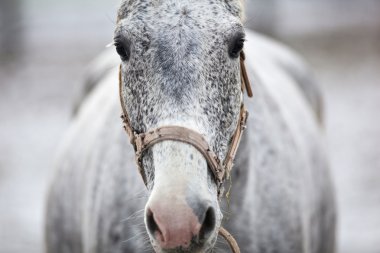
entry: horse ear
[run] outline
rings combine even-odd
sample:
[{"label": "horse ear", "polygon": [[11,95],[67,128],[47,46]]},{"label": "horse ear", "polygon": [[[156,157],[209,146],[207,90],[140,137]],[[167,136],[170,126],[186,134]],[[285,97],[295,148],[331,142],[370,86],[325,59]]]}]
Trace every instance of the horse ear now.
[{"label": "horse ear", "polygon": [[240,18],[242,22],[244,21],[245,17],[244,12],[245,14],[245,0],[225,0],[225,2],[227,5],[231,13],[236,16]]},{"label": "horse ear", "polygon": [[245,0],[238,0],[238,3],[240,6],[239,5],[240,9],[240,18],[242,21],[243,22],[244,22],[246,17],[245,14]]}]

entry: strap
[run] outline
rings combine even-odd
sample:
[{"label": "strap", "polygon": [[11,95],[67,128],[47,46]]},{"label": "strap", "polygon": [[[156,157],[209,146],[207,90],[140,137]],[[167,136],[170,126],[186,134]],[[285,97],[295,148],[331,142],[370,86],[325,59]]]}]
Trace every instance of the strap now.
[{"label": "strap", "polygon": [[245,55],[244,51],[241,51],[240,56],[240,66],[241,72],[242,88],[243,92],[245,89],[247,92],[248,97],[253,97],[253,94],[250,81],[246,70],[245,61]]},{"label": "strap", "polygon": [[248,112],[243,104],[240,111],[240,118],[238,124],[238,125],[232,138],[231,144],[224,161],[224,167],[226,172],[226,176],[228,179],[233,166],[233,162],[237,152],[241,139],[244,130],[245,130],[248,117]]},{"label": "strap", "polygon": [[221,235],[228,243],[233,253],[240,253],[240,249],[236,241],[232,235],[225,229],[222,227],[220,227],[219,231],[219,235]]},{"label": "strap", "polygon": [[221,195],[221,189],[224,179],[229,176],[232,168],[234,159],[241,139],[242,134],[246,126],[246,124],[248,113],[244,106],[242,106],[239,122],[232,139],[232,141],[226,157],[222,165],[216,154],[211,149],[208,143],[201,134],[185,127],[177,126],[166,126],[160,127],[146,133],[134,134],[134,144],[136,155],[136,160],[139,170],[143,177],[144,183],[147,184],[147,183],[143,169],[142,158],[145,151],[158,143],[166,140],[179,141],[189,144],[196,148],[205,158],[215,178],[218,188],[218,194]]},{"label": "strap", "polygon": [[164,126],[155,129],[146,133],[136,135],[136,160],[139,167],[142,167],[142,157],[144,152],[151,147],[160,142],[167,140],[178,141],[186,143],[191,145],[197,149],[206,159],[214,176],[219,188],[223,181],[225,174],[225,170],[217,156],[211,149],[208,143],[201,134],[190,129],[184,127],[176,126]]}]

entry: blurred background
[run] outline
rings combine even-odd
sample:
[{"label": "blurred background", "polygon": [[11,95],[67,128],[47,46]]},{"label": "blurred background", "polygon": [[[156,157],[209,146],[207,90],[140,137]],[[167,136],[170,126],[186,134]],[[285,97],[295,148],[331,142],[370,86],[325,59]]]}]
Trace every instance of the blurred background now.
[{"label": "blurred background", "polygon": [[[69,123],[74,104],[83,87],[85,72],[89,62],[99,54],[112,39],[116,12],[120,0],[68,0],[64,1],[48,0],[0,0],[0,253],[43,252],[43,228],[44,200],[51,171],[56,148]],[[380,1],[374,0],[247,0],[247,26],[277,39],[289,45],[301,54],[309,63],[322,88],[325,101],[325,127],[333,175],[336,185],[339,213],[338,236],[338,253],[380,253]]]}]

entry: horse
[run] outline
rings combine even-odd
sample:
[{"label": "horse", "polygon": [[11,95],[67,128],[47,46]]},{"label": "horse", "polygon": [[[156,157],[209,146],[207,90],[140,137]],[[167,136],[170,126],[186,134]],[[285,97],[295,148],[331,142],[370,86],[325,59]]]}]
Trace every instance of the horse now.
[{"label": "horse", "polygon": [[[79,108],[61,145],[47,200],[45,234],[47,252],[51,253],[202,252],[229,252],[229,247],[217,234],[224,226],[235,238],[242,252],[323,253],[335,253],[335,209],[334,190],[323,140],[322,98],[310,72],[301,58],[284,46],[252,31],[245,30],[243,24],[244,3],[238,0],[201,0],[194,2],[183,0],[150,1],[146,0],[123,0],[119,9],[114,38],[114,48],[106,50],[94,74],[96,78]],[[135,162],[135,151],[121,126],[120,114],[123,107],[128,115],[127,121],[132,134],[141,133],[168,126],[182,127],[202,137],[210,151],[221,161],[226,160],[234,134],[240,123],[243,100],[249,114],[244,133],[231,170],[220,181],[206,156],[196,145],[177,140],[161,140],[148,148],[139,156],[138,167]],[[249,98],[242,93],[242,67],[246,68],[252,87],[253,98]],[[243,48],[245,53],[245,64],[241,65]]]}]

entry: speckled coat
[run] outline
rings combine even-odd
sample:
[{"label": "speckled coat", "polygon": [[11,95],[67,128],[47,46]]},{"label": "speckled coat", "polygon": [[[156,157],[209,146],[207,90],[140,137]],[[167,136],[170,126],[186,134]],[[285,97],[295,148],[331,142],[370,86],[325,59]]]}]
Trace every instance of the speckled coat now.
[{"label": "speckled coat", "polygon": [[[333,192],[320,126],[321,110],[320,95],[301,60],[282,46],[253,32],[245,31],[241,24],[241,3],[237,1],[199,1],[192,5],[184,1],[123,1],[119,14],[119,19],[115,34],[115,40],[122,38],[123,42],[129,45],[127,59],[122,59],[123,93],[133,127],[141,132],[162,125],[174,124],[186,126],[203,134],[219,157],[223,159],[238,118],[241,97],[238,59],[233,59],[229,53],[231,40],[245,33],[245,50],[247,57],[247,68],[253,85],[254,99],[244,99],[250,113],[248,125],[238,152],[231,178],[232,187],[228,205],[217,201],[213,179],[202,157],[190,148],[171,143],[157,144],[144,158],[145,172],[149,179],[147,191],[135,166],[133,151],[121,126],[118,92],[118,67],[120,60],[113,50],[104,54],[109,56],[100,66],[113,66],[112,70],[104,72],[81,106],[60,149],[56,171],[48,198],[46,229],[47,252],[61,253],[148,252],[154,251],[145,230],[143,212],[147,200],[152,197],[159,179],[165,174],[163,167],[170,167],[170,161],[188,159],[176,154],[168,156],[168,150],[178,148],[195,156],[196,164],[189,162],[183,173],[198,185],[207,182],[204,194],[208,194],[217,209],[218,225],[223,224],[236,237],[242,252],[321,253],[334,253],[335,235],[335,211]],[[210,242],[206,251],[229,252],[224,242]]]}]

